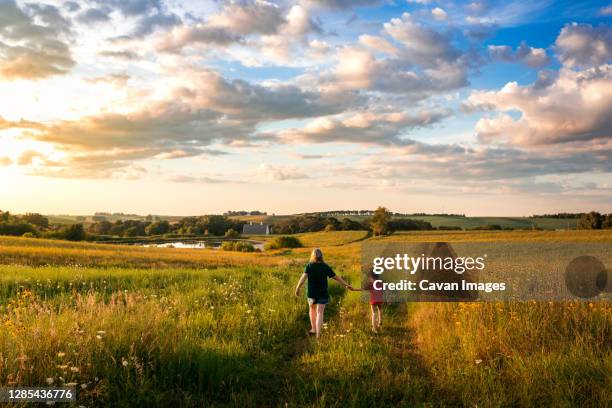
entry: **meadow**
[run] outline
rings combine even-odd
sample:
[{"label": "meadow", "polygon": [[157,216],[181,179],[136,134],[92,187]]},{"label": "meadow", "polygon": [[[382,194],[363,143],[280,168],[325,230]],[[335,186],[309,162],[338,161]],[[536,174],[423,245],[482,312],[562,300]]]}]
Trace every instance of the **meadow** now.
[{"label": "meadow", "polygon": [[73,384],[78,387],[78,405],[89,406],[364,406],[610,406],[612,391],[612,306],[608,303],[567,302],[559,303],[427,303],[386,305],[382,332],[374,335],[369,328],[369,307],[358,292],[348,292],[331,282],[332,301],[327,310],[324,336],[318,341],[307,336],[308,322],[305,299],[293,297],[293,289],[312,247],[320,246],[335,271],[358,287],[360,246],[364,240],[477,242],[482,241],[585,241],[612,242],[611,231],[412,232],[371,239],[362,231],[298,234],[305,247],[253,253],[226,252],[209,249],[172,249],[0,237],[0,386]]}]

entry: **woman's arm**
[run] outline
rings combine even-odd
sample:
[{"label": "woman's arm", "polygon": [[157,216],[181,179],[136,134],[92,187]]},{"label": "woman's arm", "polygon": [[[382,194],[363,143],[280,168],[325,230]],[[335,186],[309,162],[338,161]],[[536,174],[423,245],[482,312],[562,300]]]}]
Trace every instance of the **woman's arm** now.
[{"label": "woman's arm", "polygon": [[355,290],[352,286],[347,283],[343,278],[338,275],[336,275],[331,278],[342,284],[345,287],[352,291]]},{"label": "woman's arm", "polygon": [[308,275],[305,273],[303,273],[298,282],[295,291],[295,296],[299,296],[299,293],[301,288],[306,280]]}]

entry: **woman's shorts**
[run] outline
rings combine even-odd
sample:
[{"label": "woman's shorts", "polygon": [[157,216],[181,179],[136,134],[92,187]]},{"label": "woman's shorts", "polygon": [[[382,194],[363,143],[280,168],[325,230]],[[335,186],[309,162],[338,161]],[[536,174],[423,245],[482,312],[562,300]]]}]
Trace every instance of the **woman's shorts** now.
[{"label": "woman's shorts", "polygon": [[308,301],[309,305],[318,304],[328,304],[329,300],[328,298],[318,298],[320,299],[314,298],[308,298]]}]

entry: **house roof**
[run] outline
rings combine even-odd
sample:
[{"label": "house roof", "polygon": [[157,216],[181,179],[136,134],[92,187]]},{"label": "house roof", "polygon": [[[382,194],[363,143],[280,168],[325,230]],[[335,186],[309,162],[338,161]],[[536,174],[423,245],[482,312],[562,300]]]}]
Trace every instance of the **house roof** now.
[{"label": "house roof", "polygon": [[271,227],[267,224],[245,224],[243,227],[243,234],[265,234],[269,233],[269,227]]}]

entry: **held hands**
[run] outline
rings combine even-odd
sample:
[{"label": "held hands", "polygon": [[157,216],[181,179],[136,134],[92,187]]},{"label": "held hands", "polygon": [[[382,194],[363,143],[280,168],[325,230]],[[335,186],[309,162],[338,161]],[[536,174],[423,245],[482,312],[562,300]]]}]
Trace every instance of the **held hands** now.
[{"label": "held hands", "polygon": [[300,291],[300,289],[298,288],[296,288],[294,294],[296,297],[299,297]]}]

